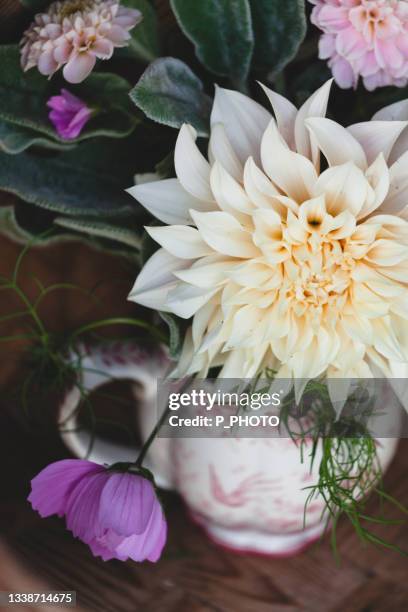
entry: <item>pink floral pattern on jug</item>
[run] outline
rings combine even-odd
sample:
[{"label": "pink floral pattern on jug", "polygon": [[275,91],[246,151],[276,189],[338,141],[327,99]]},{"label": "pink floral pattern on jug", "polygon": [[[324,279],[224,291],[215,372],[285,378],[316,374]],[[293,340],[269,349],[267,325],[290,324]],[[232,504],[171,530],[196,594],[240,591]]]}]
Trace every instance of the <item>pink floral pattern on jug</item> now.
[{"label": "pink floral pattern on jug", "polygon": [[[312,471],[305,450],[305,463],[301,463],[299,447],[290,439],[242,438],[163,438],[157,437],[150,448],[146,466],[152,471],[159,486],[177,491],[186,503],[191,518],[205,529],[210,538],[222,546],[238,551],[283,556],[296,554],[320,537],[326,527],[321,515],[326,505],[322,498],[314,499],[308,506],[304,526],[304,509],[310,486],[316,484],[321,456],[319,451],[316,457]],[[172,365],[164,347],[150,349],[127,343],[115,343],[102,349],[82,348],[81,385],[90,392],[111,379],[129,379],[135,382],[135,418],[145,441],[157,420],[157,379],[165,377]],[[73,387],[67,394],[60,408],[60,422],[65,424],[60,434],[75,456],[104,464],[119,461],[134,461],[139,450],[96,438],[89,455],[90,432],[77,428],[77,407],[80,397],[77,387]],[[395,453],[397,441],[391,438],[383,438],[378,441],[378,457],[384,471]]]}]

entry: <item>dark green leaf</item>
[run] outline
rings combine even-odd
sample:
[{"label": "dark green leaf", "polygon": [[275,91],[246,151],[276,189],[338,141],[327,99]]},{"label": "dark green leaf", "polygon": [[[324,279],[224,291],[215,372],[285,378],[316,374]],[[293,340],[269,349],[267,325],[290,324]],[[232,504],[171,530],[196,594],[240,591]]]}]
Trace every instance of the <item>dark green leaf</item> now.
[{"label": "dark green leaf", "polygon": [[51,2],[51,0],[20,0],[20,3],[25,7],[34,13],[38,13],[44,11]]},{"label": "dark green leaf", "polygon": [[[68,233],[54,232],[43,232],[39,234],[37,228],[33,229],[26,227],[27,224],[21,224],[16,215],[16,210],[15,206],[2,206],[0,209],[0,234],[4,235],[16,242],[20,244],[25,244],[35,238],[35,244],[40,244],[42,245],[56,243],[64,240],[66,241],[69,237]],[[34,213],[39,211],[34,209]]]},{"label": "dark green leaf", "polygon": [[90,218],[81,218],[59,217],[53,222],[58,226],[77,231],[83,233],[121,243],[131,247],[137,250],[140,249],[141,239],[141,227],[138,232],[137,228],[132,229],[135,219],[131,217],[125,226],[125,220],[120,223],[110,222],[106,221],[104,222]]},{"label": "dark green leaf", "polygon": [[32,146],[38,146],[58,150],[68,150],[75,147],[75,144],[63,143],[48,138],[35,130],[28,128],[4,120],[0,122],[0,151],[10,154],[18,154]]},{"label": "dark green leaf", "polygon": [[203,93],[202,83],[186,64],[176,58],[161,58],[152,63],[146,70],[134,88],[130,91],[130,96],[134,103],[145,113],[147,117],[159,123],[178,128],[185,122],[189,123],[194,126],[199,135],[208,135],[209,119],[211,104],[211,99]]},{"label": "dark green leaf", "polygon": [[300,45],[306,34],[306,27],[305,4],[304,0],[249,0],[251,8],[255,40],[255,45],[253,63],[254,69],[265,72],[279,72],[295,56]]},{"label": "dark green leaf", "polygon": [[159,312],[160,317],[164,320],[168,327],[170,336],[169,339],[169,349],[170,355],[173,359],[177,359],[180,355],[182,349],[184,336],[185,332],[185,322],[174,315],[170,313],[164,312]]},{"label": "dark green leaf", "polygon": [[190,0],[171,0],[171,6],[180,26],[184,33],[194,44],[198,58],[208,70],[218,75],[227,77],[236,82],[244,82],[248,74],[254,45],[250,8],[247,0],[201,0],[194,2]]},{"label": "dark green leaf", "polygon": [[97,139],[89,143],[83,143],[73,150],[52,157],[35,155],[26,152],[12,156],[0,152],[0,189],[16,194],[24,200],[46,209],[65,214],[97,216],[116,216],[133,211],[132,198],[125,193],[124,189],[133,183],[133,170],[128,163],[129,151],[125,148],[115,149],[114,141],[107,139]]},{"label": "dark green leaf", "polygon": [[154,9],[148,0],[122,0],[122,4],[131,8],[139,10],[143,16],[143,20],[131,30],[131,39],[128,47],[123,50],[128,55],[133,56],[144,61],[150,62],[157,58],[159,54],[159,43],[157,17]]},{"label": "dark green leaf", "polygon": [[[44,138],[60,144],[60,147],[98,136],[122,137],[131,133],[138,121],[128,100],[129,83],[117,75],[105,73],[92,73],[85,82],[79,85],[68,85],[58,76],[49,81],[34,68],[26,73],[21,70],[18,47],[13,45],[0,46],[0,119],[28,130],[35,131]],[[92,107],[97,107],[98,113],[91,119],[77,139],[68,142],[59,137],[48,117],[49,110],[46,104],[51,95],[58,95],[63,86]],[[20,150],[29,146],[32,134],[23,130],[17,130]],[[24,135],[27,135],[27,143],[23,143]]]}]

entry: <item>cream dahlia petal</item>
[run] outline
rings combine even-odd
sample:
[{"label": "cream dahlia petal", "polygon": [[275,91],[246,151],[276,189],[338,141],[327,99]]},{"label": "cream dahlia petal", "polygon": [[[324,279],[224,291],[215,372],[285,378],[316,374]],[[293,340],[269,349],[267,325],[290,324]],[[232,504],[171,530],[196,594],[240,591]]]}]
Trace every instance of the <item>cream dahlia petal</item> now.
[{"label": "cream dahlia petal", "polygon": [[184,189],[193,196],[198,199],[203,201],[212,202],[214,198],[210,186],[210,166],[201,153],[195,143],[197,135],[196,131],[191,126],[184,124],[181,128],[177,139],[174,160],[177,177]]},{"label": "cream dahlia petal", "polygon": [[188,226],[178,225],[155,227],[147,227],[145,228],[149,235],[165,249],[170,254],[182,259],[196,259],[211,254],[212,250],[202,239],[198,231],[194,228]]},{"label": "cream dahlia petal", "polygon": [[319,150],[313,134],[311,135],[307,128],[306,119],[313,117],[325,117],[331,88],[333,79],[330,79],[311,96],[303,105],[298,112],[295,122],[295,139],[297,152],[311,159],[316,167],[319,168]]},{"label": "cream dahlia petal", "polygon": [[[373,116],[373,120],[390,121],[408,121],[408,100],[404,100],[390,105],[382,109]],[[394,146],[390,158],[390,163],[396,162],[404,153],[408,152],[408,128],[406,128],[400,136]]]},{"label": "cream dahlia petal", "polygon": [[282,283],[282,275],[281,268],[276,266],[272,267],[262,260],[252,260],[240,265],[229,271],[229,277],[238,285],[250,288],[261,288],[265,290],[277,289]]},{"label": "cream dahlia petal", "polygon": [[176,277],[185,282],[198,287],[207,288],[218,286],[226,282],[230,276],[233,270],[237,268],[240,264],[240,260],[229,258],[222,255],[213,255],[203,258],[196,262],[188,269],[178,271],[174,273]]},{"label": "cream dahlia petal", "polygon": [[245,223],[248,222],[244,215],[249,215],[253,212],[254,207],[245,191],[241,186],[223,167],[218,161],[215,161],[211,170],[210,181],[212,191],[217,202],[221,209],[231,214]]},{"label": "cream dahlia petal", "polygon": [[178,282],[173,273],[188,266],[191,262],[177,258],[167,253],[164,249],[160,249],[148,260],[137,278],[135,283],[129,295],[129,300],[134,301],[144,306],[158,310],[167,311],[169,310],[166,305],[167,296],[170,290],[176,287]]},{"label": "cream dahlia petal", "polygon": [[211,115],[211,126],[215,124],[220,123],[224,125],[226,133],[238,158],[243,165],[251,155],[258,164],[260,160],[260,142],[263,134],[272,116],[260,105],[246,96],[238,92],[218,87],[216,87],[213,109]]},{"label": "cream dahlia petal", "polygon": [[408,100],[403,100],[384,107],[373,116],[371,120],[378,121],[404,121],[408,119]]},{"label": "cream dahlia petal", "polygon": [[373,163],[381,153],[387,161],[395,144],[403,131],[408,125],[408,121],[380,121],[378,120],[351,125],[347,129],[354,138],[360,143],[364,150],[369,164]]},{"label": "cream dahlia petal", "polygon": [[373,191],[368,190],[367,198],[365,203],[359,213],[358,219],[364,218],[378,208],[384,201],[390,189],[390,173],[383,154],[381,152],[376,159],[366,171],[365,175]]},{"label": "cream dahlia petal", "polygon": [[393,241],[381,239],[374,242],[367,254],[365,258],[368,261],[378,265],[379,266],[393,266],[407,259],[407,249],[405,246]]},{"label": "cream dahlia petal", "polygon": [[205,213],[201,213],[196,211],[191,211],[191,215],[204,241],[216,251],[223,254],[235,257],[249,258],[259,256],[259,251],[252,241],[251,234],[243,229],[239,222],[231,215],[225,212],[218,211]]},{"label": "cream dahlia petal", "polygon": [[388,214],[400,214],[408,205],[408,174],[407,170],[408,164],[408,151],[403,155],[390,167],[390,186],[388,194],[382,205],[378,211]]},{"label": "cream dahlia petal", "polygon": [[258,342],[255,333],[258,330],[263,318],[264,311],[257,306],[252,304],[249,304],[239,309],[237,313],[235,314],[231,333],[225,345],[225,350],[230,350],[237,347],[246,347],[255,346]]},{"label": "cream dahlia petal", "polygon": [[181,185],[177,179],[167,179],[149,183],[138,184],[128,189],[127,192],[140,202],[151,214],[161,221],[168,224],[183,224],[188,225],[193,223],[189,212],[192,208],[203,212],[215,209],[215,203],[199,200],[187,192]]},{"label": "cream dahlia petal", "polygon": [[290,150],[278,131],[275,121],[272,119],[262,138],[261,153],[263,167],[272,181],[277,186],[291,198],[300,203],[311,195],[317,178],[316,170],[310,160],[305,157]]},{"label": "cream dahlia petal", "polygon": [[[255,206],[259,208],[273,209],[280,213],[282,217],[285,217],[287,212],[287,206],[281,202],[279,198],[280,192],[273,184],[265,174],[260,170],[251,156],[246,162],[244,170],[244,189]],[[297,205],[294,203],[295,209],[297,209]]]},{"label": "cream dahlia petal", "polygon": [[320,149],[325,156],[330,166],[340,165],[351,161],[362,170],[367,170],[367,159],[364,150],[358,141],[344,128],[332,120],[325,118],[315,118],[310,118],[305,121],[306,126],[314,136]]},{"label": "cream dahlia petal", "polygon": [[383,267],[380,266],[376,269],[379,273],[388,278],[407,284],[408,274],[408,262],[406,261],[391,267]]},{"label": "cream dahlia petal", "polygon": [[[373,343],[373,329],[370,320],[359,316],[355,309],[351,316],[343,316],[341,322],[342,327],[345,331],[348,337],[354,341],[362,343],[362,346]],[[350,359],[348,356],[346,360]]]},{"label": "cream dahlia petal", "polygon": [[333,218],[330,222],[330,230],[329,235],[330,239],[339,240],[346,238],[352,235],[355,229],[356,225],[356,220],[354,215],[350,211],[346,210],[341,213]]},{"label": "cream dahlia petal", "polygon": [[194,315],[200,308],[206,304],[217,291],[217,289],[213,289],[209,290],[190,286],[186,284],[177,284],[177,286],[169,290],[166,300],[166,306],[171,312],[184,319],[188,319]]},{"label": "cream dahlia petal", "polygon": [[253,218],[255,226],[253,237],[254,244],[259,247],[265,256],[267,261],[274,264],[284,261],[289,258],[291,254],[289,246],[285,244],[282,228],[281,219],[278,213],[272,210],[264,209],[260,209],[254,212]]},{"label": "cream dahlia petal", "polygon": [[242,181],[243,171],[243,167],[236,154],[228,138],[224,125],[220,123],[212,126],[209,144],[209,159],[211,163],[218,161],[234,179],[238,181]]},{"label": "cream dahlia petal", "polygon": [[192,338],[195,351],[198,350],[206,330],[208,328],[211,319],[216,313],[218,309],[218,305],[212,302],[208,302],[198,310],[193,320],[192,329]]},{"label": "cream dahlia petal", "polygon": [[378,318],[372,321],[374,332],[374,347],[380,354],[389,359],[403,362],[407,360],[396,337],[395,333],[392,327],[390,317],[381,317],[383,318]]},{"label": "cream dahlia petal", "polygon": [[291,150],[295,150],[295,122],[298,111],[297,109],[289,100],[260,83],[270,102],[275,116],[279,131]]},{"label": "cream dahlia petal", "polygon": [[367,199],[368,193],[370,186],[363,172],[352,162],[347,162],[343,164],[329,168],[322,173],[316,182],[313,193],[316,196],[325,195],[326,206],[327,210],[331,215],[338,215],[346,209],[356,216],[362,211]]},{"label": "cream dahlia petal", "polygon": [[327,212],[325,199],[325,195],[321,195],[317,197],[303,202],[299,208],[298,218],[303,228],[310,233],[317,232],[324,234],[329,232],[331,228],[331,219]]}]

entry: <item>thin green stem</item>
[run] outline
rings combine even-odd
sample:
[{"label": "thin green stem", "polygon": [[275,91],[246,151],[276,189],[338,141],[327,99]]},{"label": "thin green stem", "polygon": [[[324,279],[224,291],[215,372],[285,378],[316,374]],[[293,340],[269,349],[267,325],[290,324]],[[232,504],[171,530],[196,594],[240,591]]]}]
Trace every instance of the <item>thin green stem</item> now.
[{"label": "thin green stem", "polygon": [[[170,412],[169,402],[167,404],[161,416],[152,431],[143,445],[138,457],[134,465],[138,468],[142,467],[143,462],[148,451],[151,445],[155,439],[159,432],[162,426],[166,420]],[[181,394],[190,384],[192,379],[187,379],[184,383],[179,391]]]},{"label": "thin green stem", "polygon": [[109,326],[120,325],[126,325],[139,327],[147,330],[160,341],[166,342],[167,338],[162,332],[143,320],[123,317],[117,317],[115,318],[107,319],[87,324],[79,328],[71,335],[69,343],[71,344],[77,337],[87,332]]}]

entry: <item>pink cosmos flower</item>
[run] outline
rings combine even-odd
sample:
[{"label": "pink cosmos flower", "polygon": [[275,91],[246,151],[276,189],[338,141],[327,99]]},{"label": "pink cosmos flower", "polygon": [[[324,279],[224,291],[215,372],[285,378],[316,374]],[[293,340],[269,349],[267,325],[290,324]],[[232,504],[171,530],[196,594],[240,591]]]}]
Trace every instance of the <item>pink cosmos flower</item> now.
[{"label": "pink cosmos flower", "polygon": [[106,561],[114,558],[124,561],[129,558],[138,561],[148,560],[154,562],[159,559],[166,540],[167,526],[162,509],[155,492],[154,487],[145,470],[134,472],[130,471],[134,466],[122,464],[117,466],[119,471],[115,471],[115,466],[107,468],[86,460],[70,459],[56,462],[49,465],[38,474],[31,482],[32,489],[28,499],[32,506],[43,518],[55,514],[66,517],[67,528],[77,537],[87,544],[95,556],[99,556]]},{"label": "pink cosmos flower", "polygon": [[370,91],[379,87],[391,85],[402,87],[408,84],[408,0],[308,0],[314,5],[311,20],[323,32],[319,44],[319,57],[327,60],[337,84],[343,88],[356,87],[360,75],[365,87]]},{"label": "pink cosmos flower", "polygon": [[57,132],[60,137],[68,140],[76,138],[80,133],[93,114],[93,110],[86,105],[82,100],[75,96],[65,89],[62,89],[60,95],[53,96],[47,101],[47,106],[52,109],[49,115],[49,119],[53,124]]},{"label": "pink cosmos flower", "polygon": [[41,74],[51,76],[64,65],[63,76],[69,83],[78,83],[83,81],[93,69],[97,59],[109,59],[112,55],[115,47],[125,47],[130,39],[129,31],[141,21],[143,15],[137,10],[120,6],[119,0],[67,0],[52,3],[46,13],[37,14],[34,21],[24,34],[21,43],[21,65],[25,72],[36,65]]}]

